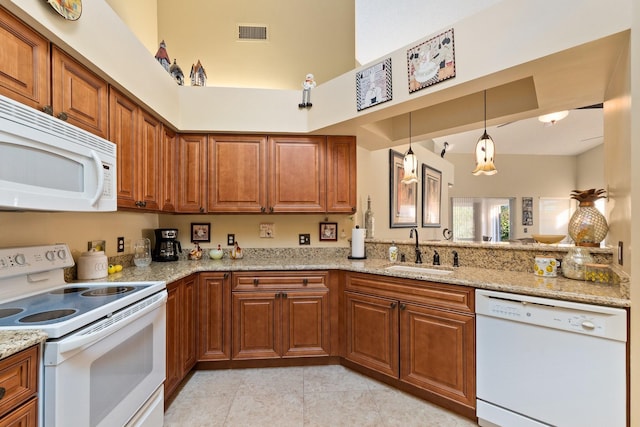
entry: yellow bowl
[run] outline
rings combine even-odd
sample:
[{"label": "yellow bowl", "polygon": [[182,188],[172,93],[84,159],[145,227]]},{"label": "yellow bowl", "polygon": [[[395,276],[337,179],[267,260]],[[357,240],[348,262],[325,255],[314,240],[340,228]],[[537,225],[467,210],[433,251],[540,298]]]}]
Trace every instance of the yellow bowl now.
[{"label": "yellow bowl", "polygon": [[552,244],[557,243],[561,241],[565,238],[566,235],[543,235],[533,234],[532,236],[535,241],[539,243],[548,244]]}]

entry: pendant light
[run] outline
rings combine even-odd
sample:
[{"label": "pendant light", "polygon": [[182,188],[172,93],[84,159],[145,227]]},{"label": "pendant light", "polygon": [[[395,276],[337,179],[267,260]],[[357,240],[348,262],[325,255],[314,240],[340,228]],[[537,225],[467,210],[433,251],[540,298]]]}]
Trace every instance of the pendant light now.
[{"label": "pendant light", "polygon": [[404,184],[412,184],[418,182],[417,172],[417,168],[418,164],[416,156],[412,150],[411,145],[411,111],[409,114],[409,148],[404,157],[403,162],[404,176],[401,182]]},{"label": "pendant light", "polygon": [[475,153],[476,161],[476,167],[472,172],[472,174],[477,176],[482,174],[487,175],[493,175],[497,173],[497,170],[494,164],[495,150],[495,144],[491,137],[487,134],[486,127],[486,89],[484,92],[484,133],[478,141],[476,145]]}]

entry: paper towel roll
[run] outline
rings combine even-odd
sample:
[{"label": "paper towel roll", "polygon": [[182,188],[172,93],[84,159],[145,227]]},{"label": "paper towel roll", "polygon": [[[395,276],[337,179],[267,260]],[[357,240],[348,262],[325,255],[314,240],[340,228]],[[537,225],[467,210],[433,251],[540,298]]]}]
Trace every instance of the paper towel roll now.
[{"label": "paper towel roll", "polygon": [[353,228],[352,231],[352,251],[351,258],[365,258],[365,236],[366,230],[361,228]]}]

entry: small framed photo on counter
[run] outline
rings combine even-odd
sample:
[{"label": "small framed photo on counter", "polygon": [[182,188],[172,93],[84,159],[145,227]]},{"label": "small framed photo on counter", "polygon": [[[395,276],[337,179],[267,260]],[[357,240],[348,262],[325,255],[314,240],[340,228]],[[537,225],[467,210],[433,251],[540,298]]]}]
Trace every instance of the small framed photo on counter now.
[{"label": "small framed photo on counter", "polygon": [[320,222],[319,227],[319,241],[337,241],[337,222]]},{"label": "small framed photo on counter", "polygon": [[210,223],[191,223],[191,242],[210,242]]}]

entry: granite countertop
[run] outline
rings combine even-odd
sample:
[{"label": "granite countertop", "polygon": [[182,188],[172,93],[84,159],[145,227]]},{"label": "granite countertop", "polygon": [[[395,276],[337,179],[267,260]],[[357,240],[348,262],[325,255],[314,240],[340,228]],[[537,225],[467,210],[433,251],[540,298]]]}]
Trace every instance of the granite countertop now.
[{"label": "granite countertop", "polygon": [[42,343],[46,340],[47,336],[43,331],[35,329],[27,330],[21,329],[23,330],[0,330],[0,359],[3,359],[21,351],[34,345]]},{"label": "granite countertop", "polygon": [[[414,279],[537,296],[600,305],[619,307],[630,307],[629,278],[621,272],[617,272],[620,278],[620,284],[612,285],[594,283],[560,277],[552,278],[540,277],[530,273],[470,267],[435,267],[454,271],[446,275],[386,270],[392,263],[383,259],[352,260],[345,258],[299,257],[288,257],[257,259],[246,258],[239,260],[233,260],[226,258],[219,260],[204,259],[196,261],[153,262],[149,267],[128,267],[120,272],[109,276],[106,280],[115,282],[135,281],[163,280],[168,283],[185,277],[192,273],[210,271],[329,270],[334,269]],[[412,263],[396,263],[400,265],[417,266]],[[421,267],[432,268],[427,263]]]}]

